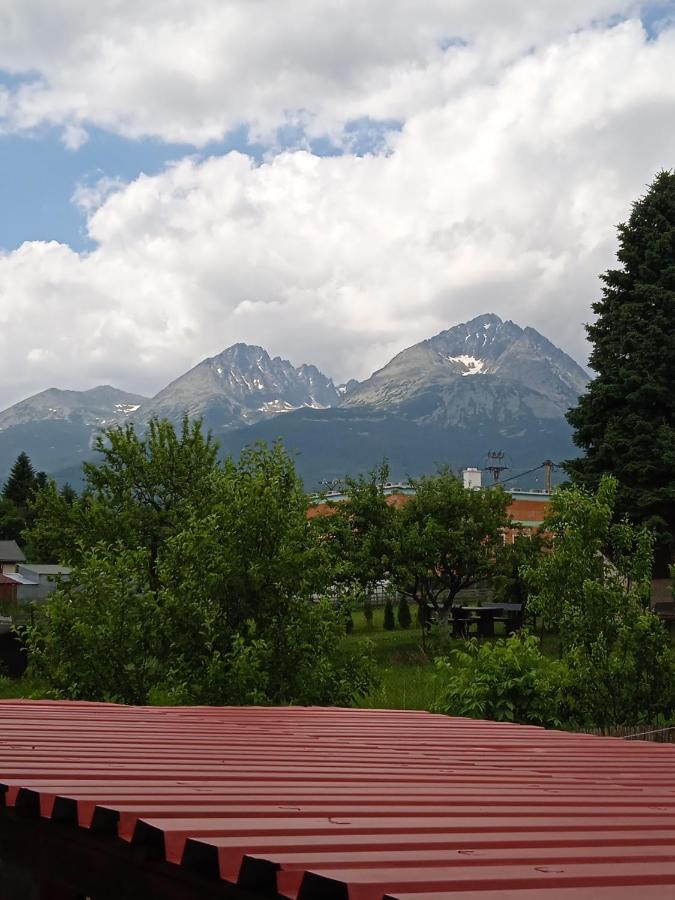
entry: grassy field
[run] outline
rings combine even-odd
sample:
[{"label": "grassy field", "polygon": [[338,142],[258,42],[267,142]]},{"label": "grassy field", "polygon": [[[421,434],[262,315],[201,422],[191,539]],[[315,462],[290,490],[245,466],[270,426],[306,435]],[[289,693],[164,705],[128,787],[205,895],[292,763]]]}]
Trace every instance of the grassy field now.
[{"label": "grassy field", "polygon": [[38,699],[44,696],[47,689],[45,684],[35,679],[26,677],[14,679],[0,676],[0,699],[12,699],[25,698]]},{"label": "grassy field", "polygon": [[429,709],[435,697],[435,685],[433,665],[421,649],[421,630],[414,626],[407,630],[384,631],[383,626],[383,608],[374,609],[373,626],[369,627],[362,612],[353,613],[354,630],[347,640],[354,644],[368,640],[372,642],[376,659],[380,667],[381,686],[359,704],[365,708]]}]

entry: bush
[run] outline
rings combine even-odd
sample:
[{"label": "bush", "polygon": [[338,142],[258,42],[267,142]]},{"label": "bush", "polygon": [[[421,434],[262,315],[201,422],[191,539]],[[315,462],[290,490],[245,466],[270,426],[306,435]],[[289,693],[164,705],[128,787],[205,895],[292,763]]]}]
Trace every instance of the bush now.
[{"label": "bush", "polygon": [[605,727],[615,725],[651,724],[672,717],[675,706],[675,655],[663,625],[653,613],[645,611],[622,623],[615,638],[610,641],[602,634],[591,644],[579,644],[566,654],[570,677],[568,691],[572,724],[584,727]]},{"label": "bush", "polygon": [[387,597],[384,608],[384,617],[383,626],[385,630],[391,631],[395,630],[396,625],[395,624],[393,605],[390,597]]},{"label": "bush", "polygon": [[435,662],[440,691],[434,706],[435,711],[453,715],[559,727],[565,719],[563,698],[567,680],[567,669],[563,663],[550,660],[541,653],[537,639],[528,635],[519,635],[491,642],[468,641],[464,649],[451,651],[448,657],[437,658]]},{"label": "bush", "polygon": [[412,622],[412,618],[408,601],[404,594],[402,595],[398,605],[398,624],[401,629],[408,629]]},{"label": "bush", "polygon": [[368,629],[371,630],[373,626],[373,610],[372,605],[369,598],[365,597],[363,601],[363,607],[364,615]]}]

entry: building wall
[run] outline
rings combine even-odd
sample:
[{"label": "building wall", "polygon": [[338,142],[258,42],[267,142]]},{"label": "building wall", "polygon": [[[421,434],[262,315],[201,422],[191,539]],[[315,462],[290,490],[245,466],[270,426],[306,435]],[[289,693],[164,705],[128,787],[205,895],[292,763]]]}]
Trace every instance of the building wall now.
[{"label": "building wall", "polygon": [[0,603],[15,603],[17,599],[17,585],[11,584],[0,583]]},{"label": "building wall", "polygon": [[[19,584],[17,590],[17,598],[19,602],[25,603],[38,601],[46,599],[49,595],[55,591],[58,586],[57,576],[44,574],[34,571],[29,564],[19,564],[17,568],[17,574],[22,576],[30,581],[35,583],[29,584]],[[69,576],[65,573],[61,576],[61,580],[67,580]]]},{"label": "building wall", "polygon": [[[514,522],[521,524],[528,530],[534,530],[542,523],[550,505],[549,495],[542,494],[535,497],[514,496],[507,510]],[[334,507],[324,503],[309,507],[307,514],[310,519],[333,512]],[[407,494],[393,494],[387,497],[388,503],[399,508],[407,503],[413,495]],[[509,529],[509,534],[513,531]]]},{"label": "building wall", "polygon": [[549,499],[528,499],[515,497],[512,501],[508,508],[509,515],[517,522],[541,524],[548,510],[550,503]]},{"label": "building wall", "polygon": [[18,585],[17,596],[18,600],[22,602],[32,602],[46,599],[49,595],[55,591],[58,585],[55,580],[51,580],[46,576],[40,576],[36,584],[26,585]]}]

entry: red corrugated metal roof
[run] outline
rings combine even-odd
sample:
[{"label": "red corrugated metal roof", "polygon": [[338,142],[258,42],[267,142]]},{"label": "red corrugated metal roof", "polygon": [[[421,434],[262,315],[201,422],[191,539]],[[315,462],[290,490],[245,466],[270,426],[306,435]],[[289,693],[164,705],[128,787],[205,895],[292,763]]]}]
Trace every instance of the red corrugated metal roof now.
[{"label": "red corrugated metal roof", "polygon": [[420,712],[287,708],[138,708],[101,704],[0,701],[0,780],[8,807],[25,816],[70,825],[82,835],[108,831],[148,853],[262,894],[277,891],[283,898],[377,900],[385,896],[408,900],[509,900],[513,898],[564,900],[675,897],[675,747],[569,734],[530,727],[443,717]]}]

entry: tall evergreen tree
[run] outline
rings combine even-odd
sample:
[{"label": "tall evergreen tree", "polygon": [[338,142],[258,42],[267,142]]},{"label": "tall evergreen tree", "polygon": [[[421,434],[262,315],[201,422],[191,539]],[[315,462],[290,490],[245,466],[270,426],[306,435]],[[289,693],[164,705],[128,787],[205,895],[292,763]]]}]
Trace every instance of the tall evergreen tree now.
[{"label": "tall evergreen tree", "polygon": [[405,595],[402,595],[399,601],[397,618],[399,627],[402,629],[408,629],[412,622],[412,618],[408,601]]},{"label": "tall evergreen tree", "polygon": [[384,613],[383,626],[384,630],[394,631],[396,627],[393,606],[393,605],[390,597],[387,597],[384,608]]},{"label": "tall evergreen tree", "polygon": [[617,512],[654,529],[657,535],[655,574],[665,575],[672,559],[675,533],[675,171],[660,171],[644,196],[635,202],[628,222],[618,226],[620,267],[607,270],[602,276],[602,298],[592,306],[598,319],[585,327],[593,347],[589,364],[597,374],[576,407],[566,417],[575,430],[574,441],[585,453],[581,458],[565,462],[565,467],[576,482],[594,489],[605,472],[614,475],[618,482]]},{"label": "tall evergreen tree", "polygon": [[3,497],[20,507],[25,509],[32,498],[37,486],[35,471],[28,456],[25,452],[21,452],[14,463],[3,489]]}]

